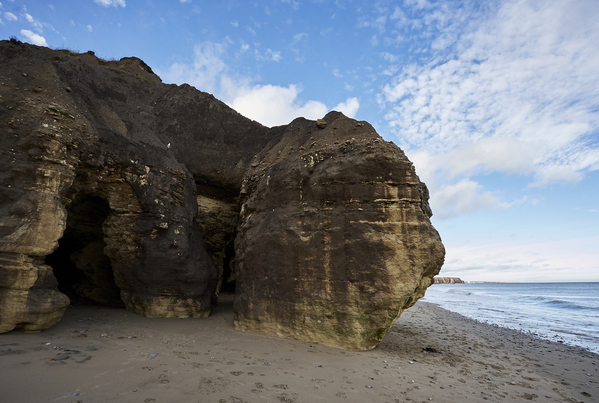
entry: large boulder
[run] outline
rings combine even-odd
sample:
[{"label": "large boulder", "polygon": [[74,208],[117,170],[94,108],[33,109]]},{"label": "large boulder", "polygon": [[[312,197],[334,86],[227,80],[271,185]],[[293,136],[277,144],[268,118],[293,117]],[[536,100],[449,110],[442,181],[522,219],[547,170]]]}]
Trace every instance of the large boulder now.
[{"label": "large boulder", "polygon": [[297,119],[287,126],[275,129],[281,133],[281,141],[274,147],[261,153],[248,172],[242,190],[243,202],[236,244],[237,295],[234,306],[236,329],[310,341],[351,350],[366,350],[375,347],[403,311],[422,296],[443,263],[444,249],[438,234],[431,224],[427,189],[414,172],[414,167],[398,147],[382,140],[371,125],[348,118],[337,112],[331,112],[320,122]]},{"label": "large boulder", "polygon": [[222,285],[236,284],[235,327],[240,330],[299,339],[354,350],[372,349],[404,310],[422,296],[443,263],[444,249],[438,234],[431,225],[427,186],[420,182],[411,163],[398,147],[381,139],[372,126],[333,111],[317,122],[299,118],[287,125],[270,129],[244,117],[211,96],[188,85],[166,85],[138,58],[104,61],[90,53],[80,54],[27,45],[14,40],[0,42],[0,143],[0,305],[0,333],[16,328],[31,332],[47,328],[59,320],[71,300],[83,299],[101,304],[124,304],[129,310],[150,317],[200,317],[208,315]]}]

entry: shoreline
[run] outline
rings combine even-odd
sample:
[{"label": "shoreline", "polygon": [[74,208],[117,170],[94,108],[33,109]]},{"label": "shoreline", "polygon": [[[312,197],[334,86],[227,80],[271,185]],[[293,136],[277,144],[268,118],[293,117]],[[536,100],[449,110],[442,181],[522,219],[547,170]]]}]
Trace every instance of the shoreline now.
[{"label": "shoreline", "polygon": [[448,286],[444,287],[435,285],[431,286],[421,301],[437,304],[443,308],[470,318],[484,324],[512,329],[523,333],[531,337],[552,341],[583,349],[599,355],[599,317],[593,313],[599,310],[598,287],[599,283],[524,283],[498,284],[469,284]]},{"label": "shoreline", "polygon": [[444,309],[432,303],[421,301],[405,312],[375,349],[364,352],[350,352],[300,341],[240,332],[233,330],[232,295],[222,299],[210,317],[201,319],[148,319],[122,309],[84,306],[69,307],[63,319],[51,329],[35,334],[13,332],[0,335],[0,391],[4,403],[51,402],[69,402],[90,403],[107,401],[156,403],[177,401],[231,403],[272,402],[411,402],[513,401],[592,402],[599,398],[599,355],[555,342],[531,337],[519,331],[483,323]]},{"label": "shoreline", "polygon": [[481,319],[470,317],[464,314],[459,313],[443,307],[439,303],[424,301],[420,303],[432,305],[440,309],[460,316],[467,320],[475,322],[479,324],[495,328],[499,331],[507,331],[514,332],[515,334],[524,336],[534,340],[551,342],[555,347],[564,347],[570,349],[574,349],[582,353],[588,353],[599,357],[599,352],[595,352],[590,348],[575,344],[571,344],[566,341],[555,341],[548,335],[535,333],[531,330],[508,327],[488,320]]}]

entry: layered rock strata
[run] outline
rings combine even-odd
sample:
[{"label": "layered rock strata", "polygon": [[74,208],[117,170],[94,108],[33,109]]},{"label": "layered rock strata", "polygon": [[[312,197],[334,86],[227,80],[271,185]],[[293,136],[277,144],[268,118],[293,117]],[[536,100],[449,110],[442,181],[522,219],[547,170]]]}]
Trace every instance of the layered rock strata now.
[{"label": "layered rock strata", "polygon": [[[106,303],[117,298],[131,311],[150,317],[200,317],[209,315],[212,297],[217,280],[217,271],[205,249],[197,221],[196,185],[194,178],[153,132],[129,117],[145,113],[140,106],[153,88],[163,87],[158,78],[139,60],[128,59],[101,67],[101,61],[90,54],[80,55],[3,41],[0,46],[1,72],[0,127],[1,131],[0,242],[0,317],[0,333],[16,329],[35,331],[47,328],[59,320],[70,299],[60,292],[55,276],[74,280],[72,291],[97,302]],[[78,217],[77,208],[87,204],[87,210]],[[70,223],[68,217],[79,218]]]},{"label": "layered rock strata", "polygon": [[427,186],[420,182],[411,163],[397,146],[382,140],[370,125],[333,112],[315,122],[300,118],[287,125],[269,129],[242,116],[208,94],[187,86],[164,85],[140,59],[130,58],[109,62],[96,58],[92,53],[78,54],[5,41],[0,43],[0,124],[2,146],[0,192],[0,333],[16,328],[32,332],[47,328],[59,320],[70,299],[80,297],[103,304],[123,303],[129,310],[150,317],[198,317],[207,316],[222,284],[236,280],[235,327],[240,330],[299,339],[354,350],[372,349],[404,310],[422,296],[443,263],[444,251],[439,235],[431,225]]},{"label": "layered rock strata", "polygon": [[422,296],[443,262],[444,250],[437,233],[430,224],[427,190],[415,174],[413,166],[398,147],[382,140],[371,125],[348,118],[337,112],[331,112],[320,123],[297,118],[289,126],[278,128],[283,139],[274,147],[259,154],[245,179],[241,192],[243,200],[236,246],[237,296],[234,304],[236,329],[305,340],[352,350],[366,350],[374,347],[404,310]]}]

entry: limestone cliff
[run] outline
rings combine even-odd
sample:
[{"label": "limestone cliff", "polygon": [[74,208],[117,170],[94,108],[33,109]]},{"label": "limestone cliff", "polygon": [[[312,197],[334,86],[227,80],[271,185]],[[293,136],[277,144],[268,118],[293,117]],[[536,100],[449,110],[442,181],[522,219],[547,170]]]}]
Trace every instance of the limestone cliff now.
[{"label": "limestone cliff", "polygon": [[2,149],[0,179],[0,333],[16,329],[38,331],[58,322],[70,300],[81,298],[101,304],[124,304],[130,311],[151,317],[206,317],[222,283],[236,284],[235,325],[237,329],[310,341],[355,350],[372,349],[403,311],[421,297],[443,264],[444,248],[429,219],[428,191],[399,147],[382,140],[369,123],[356,121],[334,111],[317,122],[300,118],[284,126],[269,129],[240,115],[212,96],[189,86],[166,85],[139,59],[129,58],[108,62],[97,58],[90,52],[83,54],[48,49],[13,41],[0,41],[0,138]]},{"label": "limestone cliff", "polygon": [[465,282],[459,278],[455,277],[434,277],[433,280],[432,284],[464,284]]}]

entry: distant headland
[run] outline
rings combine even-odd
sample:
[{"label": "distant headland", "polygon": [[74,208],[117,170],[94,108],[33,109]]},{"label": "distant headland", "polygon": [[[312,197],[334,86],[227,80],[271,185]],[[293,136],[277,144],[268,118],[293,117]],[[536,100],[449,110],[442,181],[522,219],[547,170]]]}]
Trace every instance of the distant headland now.
[{"label": "distant headland", "polygon": [[465,282],[459,278],[457,277],[434,277],[433,280],[432,284],[464,284]]}]

